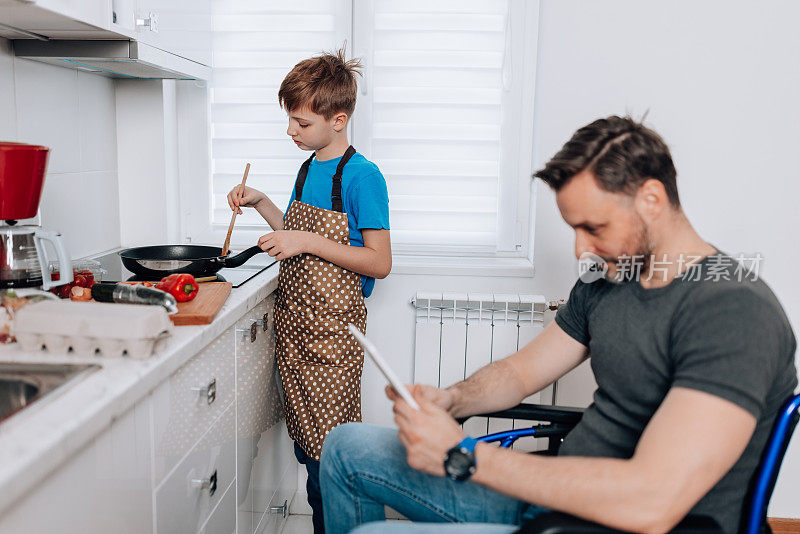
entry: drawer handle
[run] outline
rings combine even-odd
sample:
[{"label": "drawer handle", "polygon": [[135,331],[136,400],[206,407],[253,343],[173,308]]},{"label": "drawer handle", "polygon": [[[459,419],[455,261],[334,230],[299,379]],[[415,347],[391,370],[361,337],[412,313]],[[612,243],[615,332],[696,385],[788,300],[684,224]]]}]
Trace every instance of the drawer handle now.
[{"label": "drawer handle", "polygon": [[256,321],[256,324],[262,327],[262,331],[266,332],[268,328],[268,313],[264,313],[263,317],[260,319]]},{"label": "drawer handle", "polygon": [[253,321],[249,328],[243,329],[237,329],[236,332],[241,333],[243,341],[249,339],[251,343],[255,343],[257,336],[257,327],[260,321]]},{"label": "drawer handle", "polygon": [[205,397],[208,405],[213,404],[216,398],[216,379],[212,378],[211,382],[207,386],[194,387],[190,388],[190,390],[198,393],[201,397]]},{"label": "drawer handle", "polygon": [[217,470],[215,469],[209,478],[205,479],[192,479],[191,482],[192,487],[201,489],[199,490],[208,489],[209,493],[209,496],[213,496],[217,488]]},{"label": "drawer handle", "polygon": [[142,28],[146,28],[151,31],[157,33],[158,31],[158,21],[157,14],[153,12],[146,13],[146,19],[143,15],[142,18],[137,17],[135,21],[137,29]]},{"label": "drawer handle", "polygon": [[275,515],[281,515],[284,520],[287,516],[288,502],[289,501],[285,500],[282,506],[271,506],[269,509],[269,513]]}]

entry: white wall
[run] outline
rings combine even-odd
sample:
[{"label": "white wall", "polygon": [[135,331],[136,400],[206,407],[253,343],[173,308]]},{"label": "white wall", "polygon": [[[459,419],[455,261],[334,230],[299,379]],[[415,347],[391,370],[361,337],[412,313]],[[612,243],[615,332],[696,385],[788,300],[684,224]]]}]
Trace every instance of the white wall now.
[{"label": "white wall", "polygon": [[116,125],[119,166],[118,180],[121,227],[121,243],[127,247],[179,242],[182,204],[178,184],[178,155],[175,81],[171,80],[134,80],[122,79],[116,81]]},{"label": "white wall", "polygon": [[72,257],[77,258],[119,246],[120,241],[117,175],[117,155],[115,117],[115,93],[113,80],[75,70],[14,58],[9,40],[0,38],[0,139],[48,146],[51,150],[40,210],[41,223],[45,228],[61,232]]},{"label": "white wall", "polygon": [[[783,304],[796,331],[800,332],[800,289],[793,271],[800,262],[800,253],[791,235],[800,225],[800,216],[794,205],[800,191],[800,173],[794,157],[800,138],[800,34],[795,26],[800,17],[800,4],[784,1],[756,4],[745,1],[672,2],[544,0],[542,4],[536,98],[534,167],[540,168],[581,125],[603,116],[629,112],[638,117],[649,110],[647,120],[669,143],[679,174],[678,183],[685,211],[703,237],[725,251],[764,254],[763,275]],[[479,277],[393,275],[377,283],[374,295],[368,301],[370,335],[404,379],[411,379],[413,366],[413,316],[408,301],[416,290],[484,291],[488,290],[543,294],[549,297],[566,296],[574,280],[573,234],[558,216],[551,191],[538,187],[535,244],[536,274],[532,279]],[[800,517],[800,438],[793,439],[769,510],[772,517]],[[391,414],[382,393],[383,381],[369,363],[364,374],[364,413],[365,421],[391,425]],[[561,399],[587,399],[593,384],[585,373],[558,387]]]}]

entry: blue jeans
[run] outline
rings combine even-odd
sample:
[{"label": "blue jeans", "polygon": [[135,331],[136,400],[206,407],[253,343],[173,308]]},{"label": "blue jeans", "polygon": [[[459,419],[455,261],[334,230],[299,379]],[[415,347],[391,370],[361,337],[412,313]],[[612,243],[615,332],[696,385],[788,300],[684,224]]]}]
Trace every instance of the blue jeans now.
[{"label": "blue jeans", "polygon": [[[461,533],[474,532],[509,533],[515,531],[519,525],[541,513],[543,509],[504,495],[472,482],[457,482],[445,477],[432,476],[413,469],[407,463],[405,449],[397,437],[396,430],[358,423],[350,423],[334,428],[326,438],[322,451],[320,475],[326,531],[332,534],[344,534],[364,523],[385,520],[384,504],[418,524],[396,522],[371,524],[358,530],[360,534],[368,532],[412,532],[416,533],[450,531]],[[444,527],[441,522],[458,523],[481,523],[482,525],[452,525]],[[418,523],[440,523],[435,525]]]}]

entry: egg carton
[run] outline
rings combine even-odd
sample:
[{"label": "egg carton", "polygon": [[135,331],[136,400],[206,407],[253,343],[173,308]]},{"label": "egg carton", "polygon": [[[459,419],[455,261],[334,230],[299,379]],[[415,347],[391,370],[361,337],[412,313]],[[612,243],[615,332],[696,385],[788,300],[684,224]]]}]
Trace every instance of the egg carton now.
[{"label": "egg carton", "polygon": [[90,338],[75,336],[28,334],[17,334],[16,338],[22,349],[27,352],[34,352],[41,351],[55,355],[98,356],[112,358],[127,356],[136,359],[146,359],[154,353],[158,342],[169,335],[166,331],[159,338],[139,340],[131,340],[112,338]]},{"label": "egg carton", "polygon": [[121,357],[126,356],[137,359],[146,359],[154,353],[160,341],[169,336],[173,328],[165,310],[159,306],[152,306],[94,302],[46,301],[27,306],[18,312],[13,325],[13,333],[22,349],[28,352],[43,351],[52,354],[71,354],[83,356]]}]

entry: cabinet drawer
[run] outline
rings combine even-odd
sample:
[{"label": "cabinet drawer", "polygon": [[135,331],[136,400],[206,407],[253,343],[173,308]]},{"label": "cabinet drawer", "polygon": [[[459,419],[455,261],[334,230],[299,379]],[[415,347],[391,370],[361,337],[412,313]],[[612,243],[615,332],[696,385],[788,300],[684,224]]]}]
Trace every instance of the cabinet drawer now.
[{"label": "cabinet drawer", "polygon": [[266,332],[260,322],[256,340],[251,343],[249,338],[237,341],[236,348],[237,392],[237,437],[238,533],[243,534],[252,534],[276,490],[282,473],[288,462],[295,462],[283,419],[283,405],[280,391],[280,382],[275,357],[274,326],[273,310],[275,297],[271,295],[254,307],[236,327],[246,329],[255,320],[262,320],[266,315]]},{"label": "cabinet drawer", "polygon": [[[286,469],[279,483],[278,490],[271,500],[270,509],[274,510],[277,508],[284,508],[285,512],[281,515],[273,513],[277,522],[276,532],[281,532],[286,521],[289,515],[288,511],[290,507],[297,490],[298,475],[297,464],[289,464]],[[270,513],[269,509],[266,513]]]},{"label": "cabinet drawer", "polygon": [[269,502],[266,510],[263,514],[254,531],[254,534],[277,534],[282,530],[288,516],[291,503],[297,489],[297,463],[286,465],[286,467],[282,475],[278,481],[276,490]]},{"label": "cabinet drawer", "polygon": [[[210,513],[221,499],[235,478],[235,412],[232,405],[213,425],[175,469],[155,491],[155,503],[156,529],[158,534],[196,532],[200,526],[204,524]],[[234,523],[230,523],[230,531],[233,531]],[[215,489],[212,495],[211,488]]]},{"label": "cabinet drawer", "polygon": [[[159,484],[167,474],[194,445],[213,423],[235,399],[233,328],[221,335],[182,367],[154,391],[153,398],[155,485]],[[213,390],[212,394],[206,389],[211,385]]]},{"label": "cabinet drawer", "polygon": [[256,441],[262,432],[273,426],[283,418],[283,409],[282,400],[279,392],[280,382],[275,358],[274,333],[272,314],[272,300],[268,298],[261,302],[248,313],[237,328],[246,332],[255,319],[262,320],[267,317],[267,331],[263,330],[261,324],[257,325],[257,334],[253,342],[241,335],[236,344],[237,432],[238,437],[249,441],[254,437]]},{"label": "cabinet drawer", "polygon": [[[262,434],[259,442],[256,456],[253,462],[250,489],[252,496],[252,503],[254,532],[264,532],[263,525],[268,525],[276,522],[275,518],[270,516],[270,507],[279,506],[284,502],[280,499],[281,495],[290,495],[286,499],[290,500],[297,488],[297,476],[299,465],[295,459],[292,440],[288,436],[285,424],[283,421]],[[265,532],[272,532],[269,528]]]},{"label": "cabinet drawer", "polygon": [[206,523],[198,532],[198,534],[231,534],[235,528],[236,516],[236,508],[235,504],[236,496],[236,485],[235,480],[228,488],[224,495],[222,496],[218,505],[211,513]]}]

